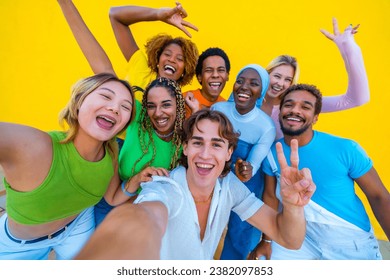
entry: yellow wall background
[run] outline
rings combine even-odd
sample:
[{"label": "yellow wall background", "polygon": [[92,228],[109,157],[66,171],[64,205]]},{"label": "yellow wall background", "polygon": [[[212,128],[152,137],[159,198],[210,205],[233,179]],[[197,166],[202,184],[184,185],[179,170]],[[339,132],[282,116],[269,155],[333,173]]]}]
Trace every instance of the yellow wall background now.
[{"label": "yellow wall background", "polygon": [[[349,24],[362,24],[355,38],[363,51],[371,92],[371,101],[364,106],[343,112],[321,115],[317,129],[356,140],[361,144],[371,157],[385,185],[390,189],[390,173],[387,168],[390,157],[389,137],[390,133],[388,105],[390,98],[386,85],[390,78],[390,31],[390,0],[330,0],[323,2],[303,0],[260,1],[256,0],[238,1],[233,5],[231,1],[181,0],[189,15],[188,20],[199,27],[199,32],[191,32],[200,52],[209,47],[219,46],[228,53],[232,63],[231,78],[223,94],[227,96],[230,92],[237,72],[241,67],[249,63],[257,63],[265,67],[274,56],[286,53],[297,57],[301,68],[300,82],[316,84],[325,95],[343,94],[346,90],[347,78],[342,59],[335,45],[320,33],[320,27],[332,31],[332,16],[336,17],[342,30]],[[76,80],[92,74],[67,25],[57,2],[45,0],[1,0],[0,8],[0,121],[13,122],[29,125],[45,130],[59,129],[57,116],[68,100],[71,86]],[[167,0],[135,0],[131,1],[113,0],[98,0],[90,1],[74,0],[76,5],[90,28],[107,52],[119,76],[124,77],[126,64],[117,46],[108,18],[109,6],[132,4],[156,7],[172,7],[175,1]],[[140,47],[150,37],[159,32],[165,32],[177,36],[186,36],[171,26],[156,22],[135,24],[133,31]],[[387,239],[372,214],[367,206],[378,239]],[[191,87],[196,89],[198,85],[195,80]]]}]

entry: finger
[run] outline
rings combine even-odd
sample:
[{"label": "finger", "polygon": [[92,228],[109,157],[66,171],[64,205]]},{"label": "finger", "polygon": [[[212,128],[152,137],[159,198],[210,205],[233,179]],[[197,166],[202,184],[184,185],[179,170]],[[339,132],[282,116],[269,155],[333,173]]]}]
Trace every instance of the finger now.
[{"label": "finger", "polygon": [[356,26],[352,28],[354,32],[355,30],[357,33],[357,30],[360,26],[360,24],[357,24]]},{"label": "finger", "polygon": [[302,168],[299,172],[300,172],[300,174],[302,177],[307,179],[308,180],[312,180],[312,177],[310,169],[306,168]]},{"label": "finger", "polygon": [[200,30],[196,27],[196,26],[189,22],[182,20],[182,25],[192,29],[196,31]]},{"label": "finger", "polygon": [[297,168],[298,169],[299,162],[298,147],[298,143],[297,139],[292,139],[290,143],[291,150],[290,157],[291,167]]},{"label": "finger", "polygon": [[277,144],[276,142],[276,147],[277,157],[280,167],[281,171],[282,170],[288,166],[283,150],[282,144],[279,141]]},{"label": "finger", "polygon": [[177,27],[182,31],[189,37],[192,38],[192,36],[186,28],[182,25],[178,25]]},{"label": "finger", "polygon": [[158,175],[161,176],[168,176],[169,174],[167,170],[163,168],[158,168],[157,171]]},{"label": "finger", "polygon": [[333,40],[334,40],[334,38],[335,36],[329,32],[323,29],[320,29],[320,32],[325,35],[328,39]]},{"label": "finger", "polygon": [[312,179],[312,177],[310,169],[306,168],[303,168],[300,172],[305,179],[309,181],[309,186],[307,186],[306,191],[312,193],[314,193],[316,188],[316,186]]},{"label": "finger", "polygon": [[176,6],[177,10],[183,18],[187,17],[188,15],[186,11],[183,7],[179,2],[176,2]]},{"label": "finger", "polygon": [[335,35],[339,35],[340,34],[339,30],[338,23],[337,19],[334,17],[332,19],[333,28],[333,32]]}]

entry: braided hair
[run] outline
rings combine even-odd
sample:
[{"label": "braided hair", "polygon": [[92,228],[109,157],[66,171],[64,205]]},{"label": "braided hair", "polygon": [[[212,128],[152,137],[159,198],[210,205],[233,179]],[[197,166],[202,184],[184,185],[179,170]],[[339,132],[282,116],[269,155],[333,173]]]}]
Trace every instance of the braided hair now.
[{"label": "braided hair", "polygon": [[[152,150],[152,158],[141,168],[143,169],[151,165],[156,157],[156,146],[153,139],[153,134],[154,128],[149,116],[147,113],[147,106],[148,94],[150,90],[155,87],[161,87],[166,88],[172,97],[175,97],[176,101],[176,119],[174,125],[173,135],[171,141],[170,141],[174,147],[169,169],[172,169],[177,166],[181,151],[182,144],[180,132],[182,130],[185,117],[185,102],[180,88],[176,82],[170,79],[162,77],[159,77],[151,82],[146,88],[143,95],[142,104],[142,108],[140,114],[138,135],[139,137],[142,151],[142,155],[135,163],[132,170],[132,174],[134,174],[136,166],[149,151],[150,147]],[[148,141],[144,140],[143,134],[148,135]]]}]

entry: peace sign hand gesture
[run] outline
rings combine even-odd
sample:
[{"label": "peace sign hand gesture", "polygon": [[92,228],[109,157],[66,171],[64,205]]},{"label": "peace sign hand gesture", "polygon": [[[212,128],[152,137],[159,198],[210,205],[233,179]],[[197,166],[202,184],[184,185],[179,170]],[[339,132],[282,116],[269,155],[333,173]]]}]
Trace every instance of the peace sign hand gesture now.
[{"label": "peace sign hand gesture", "polygon": [[280,191],[282,198],[282,202],[284,206],[290,205],[293,206],[304,206],[309,203],[310,199],[315,191],[316,187],[312,179],[310,170],[308,168],[298,169],[299,160],[298,149],[298,142],[296,139],[292,139],[290,144],[291,148],[291,152],[290,156],[291,166],[288,166],[283,150],[281,142],[276,144],[277,156],[280,167],[281,172],[280,183]]},{"label": "peace sign hand gesture", "polygon": [[187,27],[192,29],[198,32],[198,28],[194,25],[184,20],[188,15],[184,8],[182,6],[179,2],[176,2],[176,6],[173,8],[160,8],[158,12],[158,16],[159,20],[174,26],[178,28],[182,31],[189,37],[191,38],[192,36],[186,28]]}]

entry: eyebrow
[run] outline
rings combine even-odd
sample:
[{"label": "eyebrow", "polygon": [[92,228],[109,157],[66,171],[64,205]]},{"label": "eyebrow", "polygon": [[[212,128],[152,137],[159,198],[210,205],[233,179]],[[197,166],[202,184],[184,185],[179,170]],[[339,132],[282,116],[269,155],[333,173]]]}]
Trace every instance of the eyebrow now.
[{"label": "eyebrow", "polygon": [[[314,104],[313,103],[309,101],[303,100],[303,103],[307,104],[313,107],[314,107]],[[292,102],[296,102],[296,101],[292,99],[288,99],[283,103]]]},{"label": "eyebrow", "polygon": [[[174,101],[172,100],[169,99],[161,101],[161,103],[171,103]],[[148,101],[147,104],[156,104],[154,102],[150,101]]]},{"label": "eyebrow", "polygon": [[[117,94],[112,90],[108,88],[104,87],[103,87],[99,89],[101,89],[106,90],[110,92],[115,95]],[[130,105],[133,105],[132,101],[131,101],[127,99],[124,101],[130,103]]]},{"label": "eyebrow", "polygon": [[[226,143],[225,142],[222,138],[221,138],[211,138],[211,141],[218,142]],[[191,139],[200,140],[204,140],[204,138],[199,136],[192,136]]]}]

